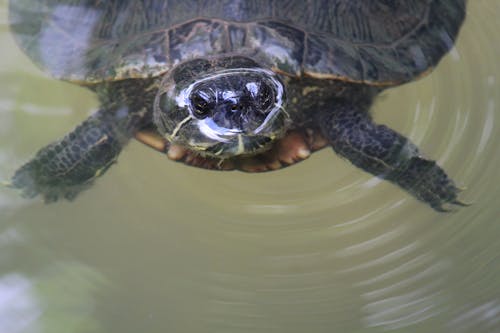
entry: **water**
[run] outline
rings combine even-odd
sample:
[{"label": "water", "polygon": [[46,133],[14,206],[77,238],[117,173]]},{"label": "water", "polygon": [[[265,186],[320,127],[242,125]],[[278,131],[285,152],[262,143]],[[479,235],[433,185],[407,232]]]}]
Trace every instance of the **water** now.
[{"label": "water", "polygon": [[[326,149],[300,164],[277,172],[262,174],[205,171],[177,164],[133,141],[110,172],[75,202],[46,205],[40,202],[20,199],[14,191],[0,189],[0,332],[67,332],[456,332],[500,332],[500,223],[500,168],[498,111],[500,103],[500,41],[498,37],[500,6],[496,0],[470,1],[467,18],[456,46],[430,77],[384,93],[374,107],[375,119],[407,135],[447,170],[459,184],[467,187],[461,198],[474,204],[449,214],[436,213],[393,186],[356,169]],[[0,85],[0,179],[5,179],[43,145],[59,137],[83,120],[97,105],[93,95],[81,88],[45,78],[15,46],[6,27],[6,0],[0,1]]]}]

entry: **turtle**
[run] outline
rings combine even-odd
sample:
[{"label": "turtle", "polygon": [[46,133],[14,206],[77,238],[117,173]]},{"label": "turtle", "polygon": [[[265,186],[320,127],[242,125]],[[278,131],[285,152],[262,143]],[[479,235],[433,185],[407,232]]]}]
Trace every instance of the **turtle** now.
[{"label": "turtle", "polygon": [[446,211],[454,205],[466,205],[457,198],[461,190],[435,161],[424,156],[415,144],[398,132],[374,122],[369,109],[382,91],[420,78],[432,71],[453,46],[465,17],[466,0],[317,0],[308,1],[248,0],[11,0],[9,8],[10,29],[18,45],[37,66],[54,78],[79,85],[95,92],[100,102],[98,110],[65,136],[39,150],[34,157],[15,172],[9,184],[26,197],[41,196],[47,203],[62,199],[72,200],[112,166],[126,144],[134,138],[175,160],[197,167],[216,170],[238,170],[255,172],[279,169],[305,159],[314,151],[327,147],[362,170],[395,184],[437,211]]}]

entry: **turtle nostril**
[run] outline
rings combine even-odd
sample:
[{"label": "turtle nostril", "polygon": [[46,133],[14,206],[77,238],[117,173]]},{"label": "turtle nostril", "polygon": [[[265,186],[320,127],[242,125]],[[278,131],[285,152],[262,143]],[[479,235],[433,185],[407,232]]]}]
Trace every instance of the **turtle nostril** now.
[{"label": "turtle nostril", "polygon": [[232,104],[229,108],[229,109],[232,114],[240,112],[244,109],[242,104]]}]

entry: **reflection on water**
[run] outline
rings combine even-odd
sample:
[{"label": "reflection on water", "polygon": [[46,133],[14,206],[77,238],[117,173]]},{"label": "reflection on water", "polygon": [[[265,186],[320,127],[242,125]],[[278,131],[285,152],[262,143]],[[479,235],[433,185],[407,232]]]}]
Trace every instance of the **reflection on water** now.
[{"label": "reflection on water", "polygon": [[[129,145],[108,175],[75,202],[50,205],[19,199],[16,193],[0,188],[0,332],[281,332],[500,332],[499,217],[500,123],[497,114],[500,101],[498,22],[500,7],[492,1],[470,1],[468,16],[456,47],[429,78],[388,91],[376,103],[374,111],[376,121],[387,124],[410,137],[428,155],[436,158],[460,184],[468,188],[461,195],[474,205],[449,214],[437,214],[396,188],[356,169],[327,150],[314,154],[309,160],[289,168],[267,174],[217,173],[180,166],[136,143]],[[58,137],[83,120],[96,104],[93,95],[69,84],[47,80],[17,49],[6,30],[5,0],[0,5],[0,43],[3,52],[0,67],[0,179],[5,179],[41,146]]]},{"label": "reflection on water", "polygon": [[454,332],[476,332],[478,331],[493,332],[497,331],[500,326],[500,303],[497,298],[488,302],[474,306],[471,305],[465,306],[463,312],[450,322],[448,327]]},{"label": "reflection on water", "polygon": [[0,280],[0,330],[3,332],[11,332],[15,333],[24,332],[34,332],[39,331],[37,321],[41,314],[41,310],[34,295],[30,281],[25,277],[15,274],[6,274]]},{"label": "reflection on water", "polygon": [[3,273],[0,279],[0,332],[12,333],[51,332],[98,332],[100,325],[95,317],[96,304],[95,299],[96,293],[105,283],[104,278],[95,271],[81,263],[70,261],[53,254],[46,253],[40,248],[34,253],[33,248],[33,240],[26,236],[16,228],[9,228],[0,233],[0,246],[2,250],[1,264]]}]

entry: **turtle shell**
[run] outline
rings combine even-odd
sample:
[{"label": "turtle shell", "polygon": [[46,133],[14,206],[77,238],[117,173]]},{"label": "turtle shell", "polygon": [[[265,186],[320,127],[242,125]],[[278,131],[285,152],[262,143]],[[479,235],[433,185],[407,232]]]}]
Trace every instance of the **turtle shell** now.
[{"label": "turtle shell", "polygon": [[465,15],[465,0],[326,0],[306,1],[252,0],[245,1],[223,0],[10,0],[10,26],[16,40],[20,46],[37,65],[57,78],[84,84],[133,78],[153,77],[164,73],[180,62],[197,57],[209,57],[224,53],[254,56],[276,70],[295,76],[306,75],[318,78],[329,78],[379,85],[392,85],[402,83],[429,72],[452,46]]}]

